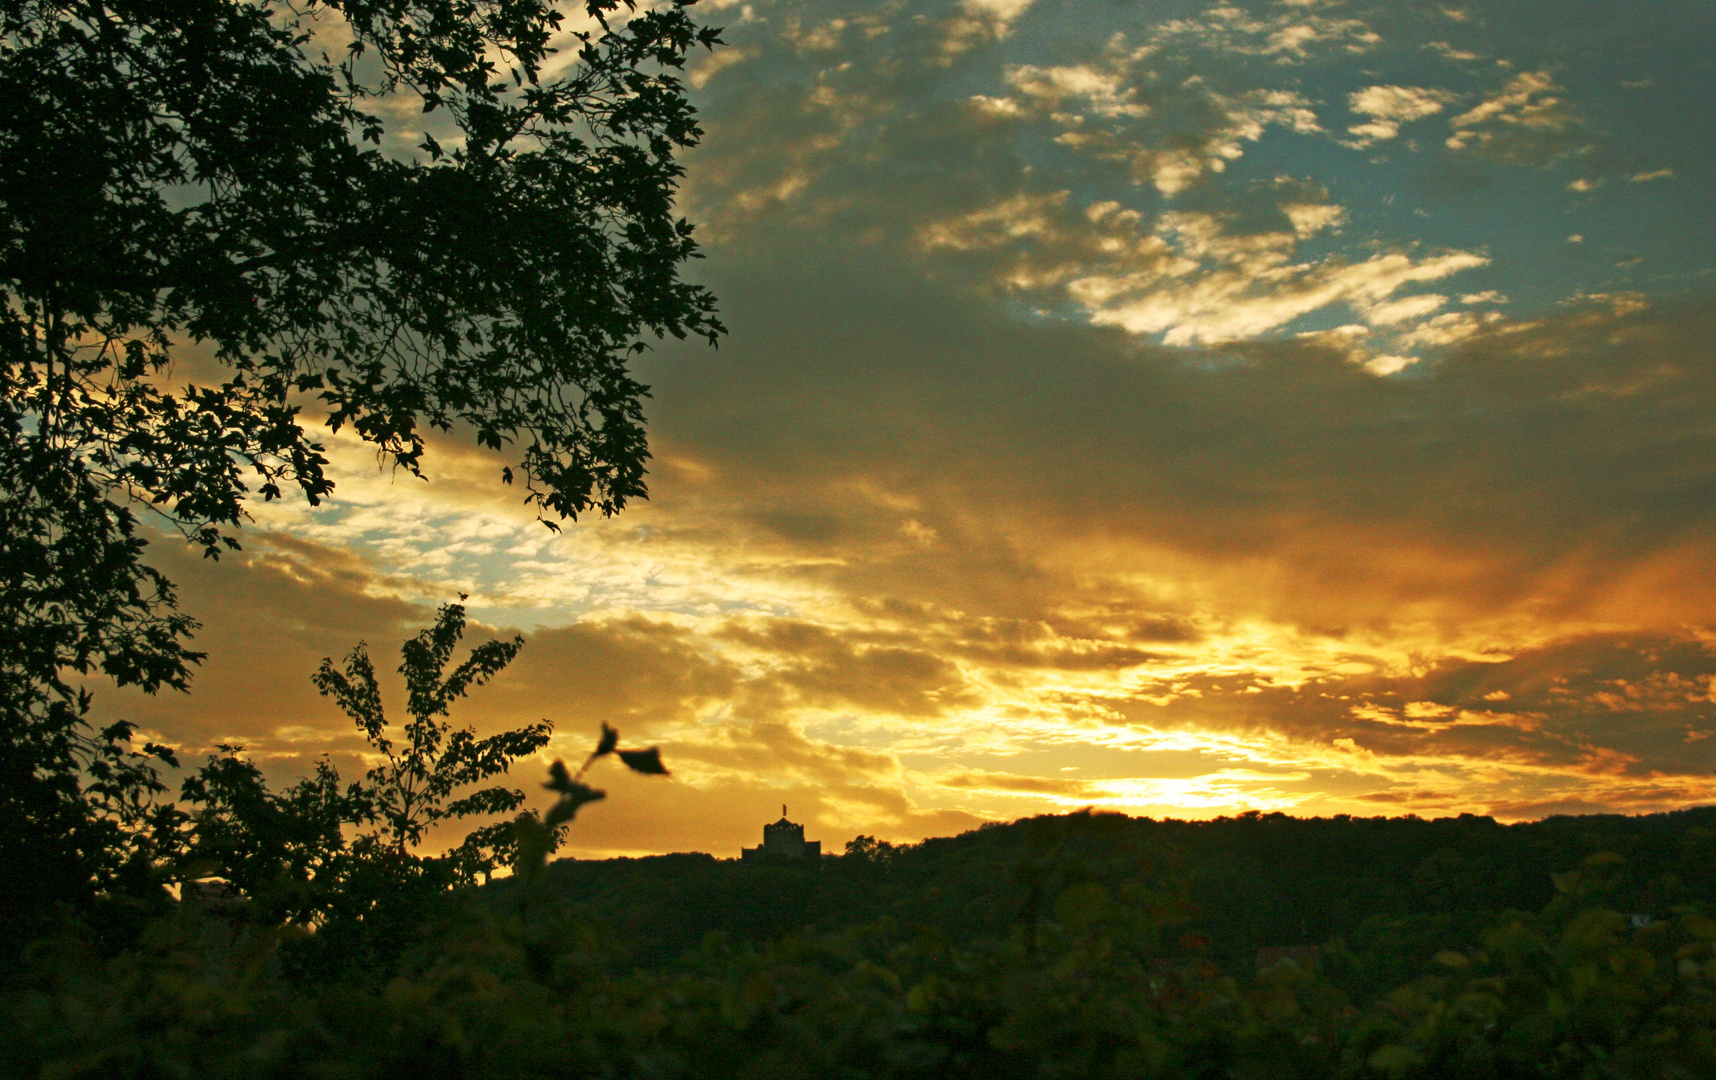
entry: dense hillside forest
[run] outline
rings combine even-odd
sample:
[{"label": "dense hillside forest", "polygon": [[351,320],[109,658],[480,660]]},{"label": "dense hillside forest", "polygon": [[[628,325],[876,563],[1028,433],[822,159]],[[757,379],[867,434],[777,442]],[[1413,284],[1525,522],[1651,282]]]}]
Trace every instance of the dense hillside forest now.
[{"label": "dense hillside forest", "polygon": [[1555,896],[1554,876],[1601,852],[1621,856],[1608,902],[1632,914],[1664,919],[1676,906],[1716,901],[1716,807],[1667,814],[1564,817],[1511,825],[1468,814],[1452,818],[1301,818],[1255,812],[1208,821],[1156,820],[1099,812],[1029,819],[902,847],[861,836],[842,857],[824,856],[818,866],[787,858],[748,863],[695,854],[551,864],[545,880],[575,911],[613,930],[638,962],[658,965],[700,945],[705,933],[718,932],[736,941],[762,942],[805,927],[829,931],[882,919],[933,927],[957,943],[1002,936],[1027,910],[1048,866],[1114,887],[1141,875],[1159,888],[1184,892],[1166,954],[1183,938],[1204,944],[1197,951],[1233,975],[1247,973],[1259,948],[1341,943],[1383,965],[1377,978],[1410,978],[1437,951],[1474,944],[1482,929],[1508,911],[1538,911]]},{"label": "dense hillside forest", "polygon": [[[1716,1075],[1716,808],[1640,817],[1566,817],[1506,827],[1488,819],[1296,819],[1273,813],[1190,823],[1088,813],[1036,818],[902,847],[863,837],[820,860],[718,860],[703,854],[553,863],[521,833],[511,874],[478,886],[398,874],[378,855],[318,920],[281,919],[255,892],[188,888],[180,899],[132,899],[124,933],[74,927],[27,944],[6,978],[0,1021],[0,1074],[37,1077],[876,1078],[1159,1078],[1465,1080],[1476,1078],[1698,1078]],[[564,816],[597,794],[558,769]]]}]

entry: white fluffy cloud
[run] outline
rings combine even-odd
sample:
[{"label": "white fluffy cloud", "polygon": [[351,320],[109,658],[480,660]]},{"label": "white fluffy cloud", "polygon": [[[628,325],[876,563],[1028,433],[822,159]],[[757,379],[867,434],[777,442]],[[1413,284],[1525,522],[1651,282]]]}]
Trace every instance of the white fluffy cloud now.
[{"label": "white fluffy cloud", "polygon": [[1441,90],[1393,85],[1374,85],[1349,94],[1348,101],[1350,111],[1370,118],[1365,122],[1350,126],[1347,131],[1357,138],[1351,145],[1362,147],[1376,141],[1396,138],[1402,124],[1427,117],[1441,111],[1453,95]]},{"label": "white fluffy cloud", "polygon": [[1583,137],[1583,122],[1565,92],[1547,71],[1533,71],[1517,74],[1505,86],[1469,110],[1452,118],[1447,148],[1513,164],[1542,165],[1574,149]]},{"label": "white fluffy cloud", "polygon": [[1188,249],[1202,256],[1198,270],[1182,275],[1089,276],[1069,283],[1069,292],[1088,307],[1093,323],[1120,326],[1134,333],[1159,334],[1170,345],[1214,344],[1254,337],[1278,329],[1300,317],[1337,304],[1346,304],[1377,324],[1392,325],[1436,310],[1446,299],[1438,295],[1390,300],[1402,289],[1486,265],[1488,258],[1471,252],[1449,252],[1422,258],[1403,252],[1382,253],[1356,263],[1335,259],[1294,261],[1285,238],[1269,238],[1276,242],[1234,243],[1207,217],[1181,214],[1164,224]]},{"label": "white fluffy cloud", "polygon": [[1004,34],[1011,28],[1012,24],[1030,8],[1034,0],[961,0],[961,5],[965,12],[973,16],[991,21],[999,33]]}]

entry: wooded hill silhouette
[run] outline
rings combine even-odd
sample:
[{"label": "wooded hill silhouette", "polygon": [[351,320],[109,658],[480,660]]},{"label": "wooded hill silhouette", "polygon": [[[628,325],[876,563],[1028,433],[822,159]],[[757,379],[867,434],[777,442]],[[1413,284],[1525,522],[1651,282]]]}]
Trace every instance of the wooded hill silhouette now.
[{"label": "wooded hill silhouette", "polygon": [[809,925],[827,931],[884,917],[934,926],[957,941],[1004,934],[1028,904],[1032,881],[1018,869],[1048,847],[1080,865],[1079,873],[1113,885],[1146,867],[1156,880],[1183,882],[1189,907],[1169,945],[1188,935],[1208,943],[1200,953],[1236,975],[1251,969],[1259,948],[1344,940],[1387,961],[1367,979],[1405,978],[1436,952],[1469,944],[1482,927],[1505,911],[1537,911],[1555,895],[1554,877],[1599,852],[1615,852],[1627,860],[1610,901],[1620,910],[1663,917],[1678,905],[1716,897],[1716,807],[1634,817],[1615,815],[1564,817],[1508,825],[1470,814],[1447,818],[1305,818],[1255,813],[1206,821],[1156,820],[1099,812],[1032,818],[902,847],[860,836],[841,857],[824,856],[816,874],[789,863],[761,867],[699,854],[551,863],[545,879],[580,912],[617,929],[640,962],[660,963],[697,946],[708,931],[757,943]]}]

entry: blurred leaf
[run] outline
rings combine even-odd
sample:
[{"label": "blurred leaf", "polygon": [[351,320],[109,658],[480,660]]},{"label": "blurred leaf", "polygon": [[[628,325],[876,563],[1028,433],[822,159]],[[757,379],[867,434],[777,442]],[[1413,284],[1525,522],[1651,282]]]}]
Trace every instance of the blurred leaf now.
[{"label": "blurred leaf", "polygon": [[574,783],[563,761],[557,760],[550,767],[550,778],[545,787],[550,790],[561,792],[569,791]]},{"label": "blurred leaf", "polygon": [[646,750],[618,750],[621,760],[634,771],[644,774],[657,775],[668,775],[669,772],[661,762],[659,748],[652,747]]},{"label": "blurred leaf", "polygon": [[593,756],[601,757],[613,752],[617,746],[619,735],[616,729],[604,722],[602,726],[602,732],[600,740]]},{"label": "blurred leaf", "polygon": [[582,806],[605,798],[605,792],[590,787],[578,781],[571,781],[569,786],[562,794],[560,799],[548,812],[544,820],[551,827],[571,821]]}]

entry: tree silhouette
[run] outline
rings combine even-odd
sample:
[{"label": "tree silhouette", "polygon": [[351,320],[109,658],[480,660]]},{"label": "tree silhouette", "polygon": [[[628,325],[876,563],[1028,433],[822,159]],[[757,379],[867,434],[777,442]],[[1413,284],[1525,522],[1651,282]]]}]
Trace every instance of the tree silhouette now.
[{"label": "tree silhouette", "polygon": [[[445,671],[467,623],[463,605],[444,604],[434,625],[404,642],[400,672],[406,679],[408,717],[395,739],[386,718],[372,661],[362,642],[345,658],[343,671],[326,657],[312,679],[319,690],[339,703],[384,762],[368,770],[361,792],[369,816],[380,824],[378,840],[401,856],[410,852],[437,823],[475,816],[516,812],[526,799],[522,791],[500,785],[464,790],[508,771],[513,762],[546,746],[553,728],[546,720],[481,739],[470,728],[454,729],[446,718],[451,704],[504,669],[523,647],[523,639],[491,640],[475,647],[451,672]],[[450,857],[465,877],[492,871],[511,844],[509,826],[503,823],[474,830]]]},{"label": "tree silhouette", "polygon": [[246,915],[258,923],[318,923],[337,902],[337,893],[353,867],[345,830],[368,817],[369,802],[359,785],[342,786],[337,770],[325,757],[312,773],[281,792],[270,791],[258,765],[240,756],[243,746],[221,745],[218,752],[184,781],[180,797],[196,809],[185,815],[186,835],[173,873],[185,888],[195,889],[200,882],[214,876],[223,880],[219,891],[252,904]]},{"label": "tree silhouette", "polygon": [[520,484],[546,524],[594,510],[611,514],[646,492],[642,386],[626,366],[648,335],[719,335],[712,296],[678,275],[697,247],[671,202],[681,170],[674,156],[702,135],[676,75],[692,49],[719,39],[693,23],[682,0],[634,12],[632,0],[585,0],[575,23],[547,0],[193,0],[166,6],[134,0],[0,0],[0,356],[0,769],[8,786],[0,874],[75,881],[56,896],[110,887],[111,874],[87,858],[53,871],[25,868],[42,841],[76,826],[102,851],[111,830],[79,795],[90,763],[134,764],[122,730],[92,732],[70,675],[98,672],[148,691],[185,685],[198,656],[169,582],[145,563],[137,511],[146,507],[212,555],[232,546],[249,498],[276,499],[293,487],[314,504],[333,489],[310,419],[356,433],[393,464],[418,473],[428,430],[460,431],[513,459],[500,478]]}]

